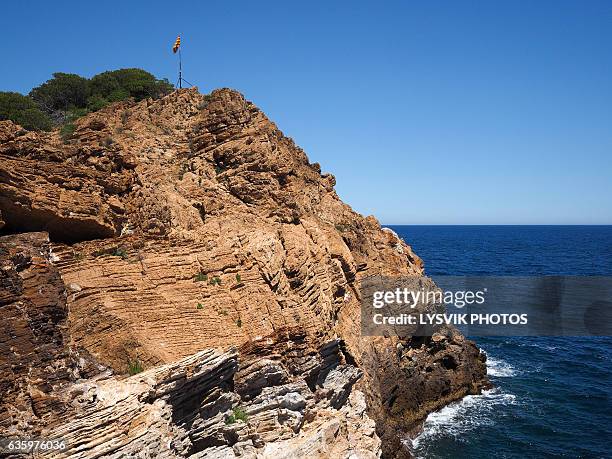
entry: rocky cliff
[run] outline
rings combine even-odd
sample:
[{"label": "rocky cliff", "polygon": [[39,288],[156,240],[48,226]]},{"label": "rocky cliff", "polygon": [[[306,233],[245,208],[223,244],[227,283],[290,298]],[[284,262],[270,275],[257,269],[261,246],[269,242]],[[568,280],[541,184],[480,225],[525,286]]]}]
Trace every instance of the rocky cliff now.
[{"label": "rocky cliff", "polygon": [[324,173],[252,103],[227,88],[203,96],[194,89],[183,89],[158,100],[118,103],[79,119],[73,136],[29,132],[10,122],[0,122],[0,314],[4,327],[0,333],[0,433],[15,435],[31,434],[66,438],[69,449],[60,455],[75,457],[353,457],[407,456],[400,440],[432,410],[469,393],[477,393],[486,383],[484,358],[475,345],[451,329],[441,330],[432,338],[361,337],[359,280],[371,275],[398,276],[423,275],[422,261],[393,232],[382,229],[375,218],[360,216],[336,196],[334,176]]}]

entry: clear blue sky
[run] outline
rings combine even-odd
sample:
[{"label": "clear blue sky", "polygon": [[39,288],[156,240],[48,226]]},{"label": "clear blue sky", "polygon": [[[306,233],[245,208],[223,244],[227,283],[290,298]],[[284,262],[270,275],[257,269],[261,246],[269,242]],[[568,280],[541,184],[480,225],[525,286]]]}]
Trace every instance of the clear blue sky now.
[{"label": "clear blue sky", "polygon": [[305,149],[311,159],[336,176],[339,195],[361,213],[376,215],[382,223],[530,224],[535,223],[612,223],[612,1],[512,1],[408,1],[386,2],[333,1],[269,2],[265,1],[11,2],[2,5],[0,90],[27,92],[59,70],[88,76],[106,70],[137,66],[176,81],[176,61],[169,48],[179,32],[183,35],[184,76],[206,93],[217,87],[237,88],[266,112],[284,132]]}]

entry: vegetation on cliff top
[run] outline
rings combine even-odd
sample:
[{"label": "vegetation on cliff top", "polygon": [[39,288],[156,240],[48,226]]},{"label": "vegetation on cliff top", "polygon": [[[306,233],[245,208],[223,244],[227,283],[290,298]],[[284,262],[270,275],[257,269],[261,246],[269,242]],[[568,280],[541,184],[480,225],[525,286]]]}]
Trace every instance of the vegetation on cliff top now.
[{"label": "vegetation on cliff top", "polygon": [[0,120],[10,120],[30,130],[50,130],[53,124],[50,117],[39,108],[39,107],[31,98],[15,92],[0,92]]},{"label": "vegetation on cliff top", "polygon": [[130,68],[103,72],[88,79],[75,74],[61,73],[54,73],[52,78],[39,86],[32,89],[28,96],[13,92],[0,92],[0,120],[11,120],[29,130],[49,130],[54,127],[69,123],[89,112],[98,110],[113,102],[132,98],[137,101],[150,97],[158,98],[173,90],[173,86],[165,79],[160,80],[150,73],[138,68]]}]

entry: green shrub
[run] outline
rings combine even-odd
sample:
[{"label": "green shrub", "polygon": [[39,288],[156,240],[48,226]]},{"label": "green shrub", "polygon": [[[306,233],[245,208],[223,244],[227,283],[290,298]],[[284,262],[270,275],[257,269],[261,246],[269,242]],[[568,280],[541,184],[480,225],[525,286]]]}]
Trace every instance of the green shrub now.
[{"label": "green shrub", "polygon": [[125,100],[129,98],[130,98],[130,93],[127,89],[120,88],[116,90],[111,92],[108,96],[108,98],[110,102],[116,102]]},{"label": "green shrub", "polygon": [[233,414],[236,420],[239,420],[246,423],[248,419],[247,413],[241,408],[236,406],[233,410]]},{"label": "green shrub", "polygon": [[111,102],[106,98],[98,94],[94,94],[88,98],[87,102],[87,106],[88,110],[93,111],[91,112],[97,111],[107,106]]},{"label": "green shrub", "polygon": [[144,368],[142,364],[139,360],[134,360],[136,361],[130,361],[128,364],[128,372],[130,375],[134,375],[140,373],[144,370]]},{"label": "green shrub", "polygon": [[336,224],[335,226],[336,230],[342,233],[343,232],[347,231],[349,227],[347,226],[349,225],[341,224]]},{"label": "green shrub", "polygon": [[112,255],[120,257],[125,260],[128,259],[128,254],[126,250],[122,248],[117,248],[113,251]]},{"label": "green shrub", "polygon": [[236,281],[239,285],[241,282],[241,276],[238,272],[236,275]]},{"label": "green shrub", "polygon": [[158,98],[172,91],[174,87],[166,80],[160,80],[150,73],[140,69],[132,68],[104,72],[95,76],[91,80],[91,86],[92,94],[98,94],[106,98],[110,101],[117,101],[126,99],[132,97],[137,101],[150,97],[154,98]]},{"label": "green shrub", "polygon": [[208,277],[205,273],[201,272],[198,272],[194,277],[194,281],[197,282],[207,281]]},{"label": "green shrub", "polygon": [[50,113],[56,110],[67,110],[72,107],[85,107],[90,93],[89,82],[87,79],[75,74],[70,74],[58,72],[53,74],[54,77],[37,87],[32,89],[30,96],[43,110]]},{"label": "green shrub", "polygon": [[228,415],[225,420],[225,423],[229,425],[234,423],[238,421],[241,421],[245,423],[248,421],[248,416],[246,412],[241,408],[240,407],[236,407],[232,410],[232,414]]},{"label": "green shrub", "polygon": [[112,71],[107,71],[96,75],[91,78],[90,82],[90,86],[92,94],[95,94],[106,98],[115,91],[120,90],[121,88],[117,79],[114,75]]},{"label": "green shrub", "polygon": [[203,309],[203,305],[201,303],[197,303],[197,309]]},{"label": "green shrub", "polygon": [[[76,129],[75,121],[89,113],[89,109],[85,108],[71,107],[70,109],[59,114],[58,118],[64,118],[60,128],[60,137],[64,140],[65,144],[73,135]],[[58,115],[57,111],[55,115]]]},{"label": "green shrub", "polygon": [[50,130],[52,127],[52,121],[50,117],[42,111],[39,107],[30,97],[14,92],[0,92],[0,121],[6,120],[10,120],[20,125],[24,128],[30,130]]},{"label": "green shrub", "polygon": [[17,93],[0,92],[0,120],[11,120],[30,130],[51,130],[56,119],[56,125],[62,122],[69,123],[91,111],[100,110],[112,102],[133,98],[137,101],[150,97],[158,98],[172,91],[174,87],[166,80],[161,80],[141,69],[131,68],[104,72],[95,76],[89,80],[78,75],[58,72],[53,74],[52,78],[31,90],[28,97]]},{"label": "green shrub", "polygon": [[63,141],[66,142],[72,137],[76,129],[76,126],[72,123],[67,123],[61,127],[59,134]]},{"label": "green shrub", "polygon": [[88,114],[89,110],[85,107],[71,107],[66,113],[66,119],[69,121],[74,121]]},{"label": "green shrub", "polygon": [[211,285],[221,285],[221,279],[218,277],[212,277],[209,283]]}]

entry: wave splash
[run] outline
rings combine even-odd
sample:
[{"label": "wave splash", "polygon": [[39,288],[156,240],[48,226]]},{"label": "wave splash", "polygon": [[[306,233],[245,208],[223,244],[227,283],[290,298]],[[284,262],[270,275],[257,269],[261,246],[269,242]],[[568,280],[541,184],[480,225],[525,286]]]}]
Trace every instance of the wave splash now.
[{"label": "wave splash", "polygon": [[494,377],[512,377],[516,375],[517,371],[509,364],[501,360],[496,359],[492,357],[487,356],[487,375]]},{"label": "wave splash", "polygon": [[[479,395],[469,395],[457,402],[451,404],[433,413],[429,414],[424,423],[422,432],[413,439],[408,438],[404,441],[405,445],[416,458],[426,457],[428,446],[433,444],[441,438],[451,438],[458,439],[468,432],[480,427],[494,424],[494,413],[502,407],[517,404],[516,395],[509,393],[505,393],[497,387],[486,391]],[[487,362],[487,370],[489,375],[495,377],[513,377],[517,372],[513,367],[504,361],[488,357]]]}]

